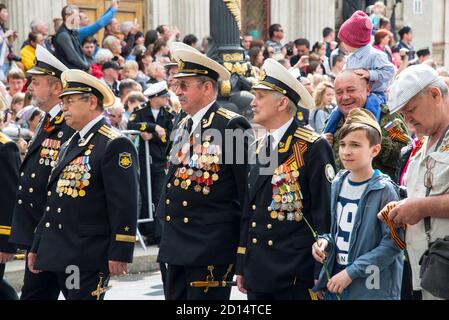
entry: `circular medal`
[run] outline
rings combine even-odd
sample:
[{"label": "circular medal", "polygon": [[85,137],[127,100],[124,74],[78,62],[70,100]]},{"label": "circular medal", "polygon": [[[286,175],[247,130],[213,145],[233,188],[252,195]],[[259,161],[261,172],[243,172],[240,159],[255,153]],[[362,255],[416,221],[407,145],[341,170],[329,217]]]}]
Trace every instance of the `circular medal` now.
[{"label": "circular medal", "polygon": [[86,194],[87,193],[83,190],[80,190],[78,194],[79,194],[80,197],[84,197]]},{"label": "circular medal", "polygon": [[275,195],[274,198],[274,199],[276,203],[280,203],[282,199],[283,198],[279,195]]},{"label": "circular medal", "polygon": [[273,211],[270,213],[270,217],[273,219],[277,219],[278,217],[278,212],[277,211]]},{"label": "circular medal", "polygon": [[180,184],[180,183],[179,179],[175,179],[173,184],[176,186],[179,186]]},{"label": "circular medal", "polygon": [[212,175],[212,179],[215,183],[215,181],[218,181],[219,177],[219,175],[215,173]]},{"label": "circular medal", "polygon": [[195,192],[201,192],[202,191],[202,187],[198,184],[194,187]]},{"label": "circular medal", "polygon": [[91,178],[91,174],[89,173],[84,173],[83,178],[85,180],[87,180]]},{"label": "circular medal", "polygon": [[67,193],[69,196],[72,194],[73,190],[70,188],[68,188]]},{"label": "circular medal", "polygon": [[285,214],[282,212],[281,211],[278,215],[278,220],[282,222],[283,221],[285,220]]},{"label": "circular medal", "polygon": [[83,183],[84,186],[86,187],[90,185],[90,184],[89,180],[84,180]]},{"label": "circular medal", "polygon": [[210,193],[210,188],[208,186],[204,186],[203,190],[202,190],[204,195],[209,195]]},{"label": "circular medal", "polygon": [[203,175],[204,179],[209,179],[210,175],[208,171],[205,171]]},{"label": "circular medal", "polygon": [[39,164],[43,165],[45,161],[42,157],[39,161]]},{"label": "circular medal", "polygon": [[301,211],[300,213],[299,211],[295,213],[295,221],[298,222],[302,221],[303,217]]},{"label": "circular medal", "polygon": [[210,144],[210,143],[206,141],[206,142],[203,143],[203,147],[205,148],[209,148]]},{"label": "circular medal", "polygon": [[91,150],[86,150],[84,154],[87,156],[89,156],[91,154]]},{"label": "circular medal", "polygon": [[299,176],[299,171],[296,171],[296,170],[292,172],[292,176],[295,178],[298,178]]},{"label": "circular medal", "polygon": [[182,181],[180,185],[182,189],[186,189],[187,185],[186,181]]}]

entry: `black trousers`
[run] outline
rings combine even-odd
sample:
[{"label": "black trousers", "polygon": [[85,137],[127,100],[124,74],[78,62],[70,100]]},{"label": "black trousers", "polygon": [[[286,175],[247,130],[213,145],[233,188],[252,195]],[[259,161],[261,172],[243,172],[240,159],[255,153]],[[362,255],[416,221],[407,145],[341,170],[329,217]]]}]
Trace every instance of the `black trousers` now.
[{"label": "black trousers", "polygon": [[311,300],[311,296],[308,288],[302,285],[297,284],[279,291],[271,293],[263,293],[253,292],[249,290],[247,294],[248,300]]},{"label": "black trousers", "polygon": [[18,300],[19,298],[16,292],[12,286],[4,279],[5,264],[0,264],[0,300]]},{"label": "black trousers", "polygon": [[[169,263],[166,273],[166,279],[164,286],[164,291],[166,300],[229,300],[231,291],[231,287],[221,288],[210,288],[206,291],[205,288],[195,288],[190,286],[190,283],[194,281],[205,281],[210,272],[207,266],[201,267],[194,267],[171,265]],[[231,281],[234,275],[234,268],[232,267],[228,273],[229,266],[214,266],[212,272],[215,281],[223,281],[221,280]],[[225,279],[222,278],[226,275]]]},{"label": "black trousers", "polygon": [[[66,300],[103,300],[105,296],[106,288],[109,282],[109,273],[105,273],[97,271],[81,271],[79,274],[79,283],[74,282],[70,274],[59,272],[54,273],[55,277],[56,277],[60,288]],[[79,287],[76,285],[79,284]]]},{"label": "black trousers", "polygon": [[22,288],[22,292],[20,298],[22,300],[57,300],[59,296],[60,290],[58,282],[56,277],[53,273],[47,272],[41,272],[37,274],[30,272],[27,266],[27,261],[26,259],[24,278],[24,283]]}]

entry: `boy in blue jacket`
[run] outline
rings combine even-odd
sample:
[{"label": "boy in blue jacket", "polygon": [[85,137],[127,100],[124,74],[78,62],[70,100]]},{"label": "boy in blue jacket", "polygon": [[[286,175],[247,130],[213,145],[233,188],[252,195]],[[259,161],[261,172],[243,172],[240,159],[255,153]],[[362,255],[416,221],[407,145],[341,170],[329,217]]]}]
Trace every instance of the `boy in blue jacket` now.
[{"label": "boy in blue jacket", "polygon": [[[360,299],[364,300],[373,299],[400,299],[403,262],[403,257],[401,249],[397,248],[391,238],[389,228],[377,219],[377,214],[387,204],[398,199],[395,186],[389,177],[372,168],[372,160],[379,154],[381,147],[381,129],[375,118],[368,110],[356,108],[350,112],[342,129],[339,138],[339,155],[346,170],[341,170],[333,181],[331,189],[331,232],[319,237],[318,241],[312,246],[312,254],[318,262],[325,263],[314,291],[325,290],[325,299],[335,299],[336,297],[347,300]],[[396,231],[401,234],[400,230]]]}]

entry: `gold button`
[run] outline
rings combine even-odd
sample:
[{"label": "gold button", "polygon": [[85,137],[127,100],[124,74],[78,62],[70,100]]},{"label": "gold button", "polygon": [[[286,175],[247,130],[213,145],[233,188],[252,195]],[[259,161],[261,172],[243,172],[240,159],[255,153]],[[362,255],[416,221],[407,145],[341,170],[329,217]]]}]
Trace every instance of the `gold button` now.
[{"label": "gold button", "polygon": [[252,227],[255,228],[256,228],[256,222],[252,222]]},{"label": "gold button", "polygon": [[187,207],[188,204],[187,201],[183,201],[182,205],[185,207]]},{"label": "gold button", "polygon": [[256,205],[252,205],[252,209],[255,210],[256,210]]},{"label": "gold button", "polygon": [[272,224],[268,224],[267,227],[267,229],[271,230],[272,228]]},{"label": "gold button", "polygon": [[22,186],[19,186],[18,189],[20,192],[22,190]]},{"label": "gold button", "polygon": [[20,198],[18,201],[19,206],[21,203],[22,205],[22,200]]},{"label": "gold button", "polygon": [[48,191],[47,195],[50,196],[51,196],[51,191]]},{"label": "gold button", "polygon": [[167,188],[171,188],[171,183],[168,183],[167,186]]},{"label": "gold button", "polygon": [[186,225],[189,221],[189,220],[186,216],[186,218],[184,218],[184,222]]},{"label": "gold button", "polygon": [[33,172],[31,175],[31,178],[35,178],[36,176],[35,172],[34,174]]},{"label": "gold button", "polygon": [[256,244],[257,243],[257,239],[255,238],[253,238],[252,241],[253,244]]},{"label": "gold button", "polygon": [[48,212],[50,211],[50,207],[48,205],[46,208],[47,213]]},{"label": "gold button", "polygon": [[29,188],[29,193],[33,193],[34,189],[33,191],[33,188]]},{"label": "gold button", "polygon": [[166,216],[166,220],[168,223],[171,219],[171,217],[170,216]]},{"label": "gold button", "polygon": [[268,243],[269,246],[273,246],[273,241],[271,240],[269,240]]},{"label": "gold button", "polygon": [[170,199],[166,199],[166,204],[169,205],[170,203]]},{"label": "gold button", "polygon": [[44,225],[48,228],[50,227],[50,223],[48,222]]}]

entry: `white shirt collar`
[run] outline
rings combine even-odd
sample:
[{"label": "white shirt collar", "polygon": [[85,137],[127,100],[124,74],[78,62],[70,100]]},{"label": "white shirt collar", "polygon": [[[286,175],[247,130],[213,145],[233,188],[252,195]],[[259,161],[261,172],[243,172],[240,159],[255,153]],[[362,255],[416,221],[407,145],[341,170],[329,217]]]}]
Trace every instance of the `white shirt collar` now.
[{"label": "white shirt collar", "polygon": [[56,105],[48,112],[50,116],[50,120],[53,120],[54,117],[58,115],[61,110],[61,104],[59,103]]},{"label": "white shirt collar", "polygon": [[193,122],[192,131],[190,132],[194,132],[198,125],[201,121],[204,116],[210,108],[215,102],[215,100],[200,110],[193,116],[191,116],[189,115],[187,119],[192,118]]},{"label": "white shirt collar", "polygon": [[157,118],[160,112],[160,109],[155,109],[150,107],[151,109],[151,111],[155,120],[157,120]]},{"label": "white shirt collar", "polygon": [[292,123],[294,119],[293,116],[292,118],[279,128],[274,131],[270,133],[273,138],[273,143],[272,147],[273,149],[278,146],[279,143],[289,127]]},{"label": "white shirt collar", "polygon": [[104,118],[104,115],[102,114],[97,117],[89,122],[83,129],[79,131],[80,137],[80,138],[84,138],[87,133],[91,130],[94,125],[98,123],[98,122]]}]

